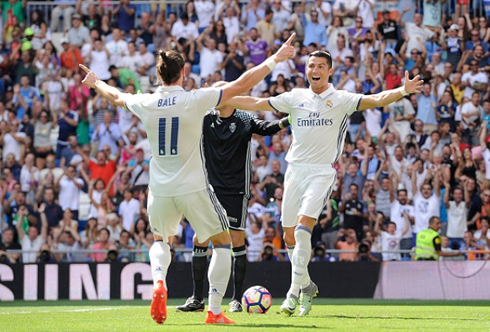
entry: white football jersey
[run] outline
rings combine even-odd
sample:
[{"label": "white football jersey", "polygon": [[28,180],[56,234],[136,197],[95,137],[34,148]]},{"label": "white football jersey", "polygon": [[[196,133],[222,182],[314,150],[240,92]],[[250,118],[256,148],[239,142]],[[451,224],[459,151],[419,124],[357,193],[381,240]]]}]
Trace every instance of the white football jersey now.
[{"label": "white football jersey", "polygon": [[348,118],[358,107],[363,95],[350,93],[346,91],[337,91],[331,83],[328,89],[319,95],[308,89],[294,89],[290,92],[284,93],[276,97],[269,98],[269,104],[278,112],[290,113],[291,119],[291,126],[293,134],[293,140],[285,160],[291,163],[310,165],[328,165],[337,161],[342,153],[347,129]]},{"label": "white football jersey", "polygon": [[208,88],[186,92],[181,86],[161,86],[152,94],[136,94],[126,98],[126,107],[141,120],[147,131],[152,154],[150,165],[150,189],[153,195],[163,197],[183,195],[204,189],[208,186],[201,145],[203,117],[209,109],[218,105],[221,99],[222,89]]}]

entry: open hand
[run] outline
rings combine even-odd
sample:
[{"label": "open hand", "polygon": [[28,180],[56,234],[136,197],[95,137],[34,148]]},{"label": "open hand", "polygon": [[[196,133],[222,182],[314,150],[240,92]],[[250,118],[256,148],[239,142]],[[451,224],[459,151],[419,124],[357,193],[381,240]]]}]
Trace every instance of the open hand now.
[{"label": "open hand", "polygon": [[418,75],[411,80],[409,80],[409,72],[405,70],[405,83],[404,87],[406,92],[412,94],[421,92],[423,85],[424,81],[420,79],[420,75]]}]

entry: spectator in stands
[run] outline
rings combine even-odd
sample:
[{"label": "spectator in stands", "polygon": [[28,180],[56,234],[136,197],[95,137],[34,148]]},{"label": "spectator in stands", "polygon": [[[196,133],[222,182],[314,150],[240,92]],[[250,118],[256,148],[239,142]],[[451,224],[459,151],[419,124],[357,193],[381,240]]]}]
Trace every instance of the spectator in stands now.
[{"label": "spectator in stands", "polygon": [[78,113],[70,109],[69,100],[62,100],[60,103],[60,111],[58,121],[59,128],[59,132],[56,150],[56,159],[60,159],[62,150],[68,146],[68,137],[71,135],[76,135],[76,130],[78,125],[79,119]]},{"label": "spectator in stands", "polygon": [[272,171],[269,175],[265,177],[264,181],[258,184],[258,190],[264,190],[266,195],[266,200],[269,201],[274,195],[275,191],[277,187],[282,187],[284,180],[284,174],[280,170],[280,162],[277,160],[273,160],[271,164],[272,166]]},{"label": "spectator in stands", "polygon": [[[93,245],[91,249],[95,250],[99,250],[104,249],[108,250],[111,244],[112,244],[109,240],[110,234],[109,230],[106,228],[101,228],[98,232],[98,242],[97,242]],[[94,262],[104,262],[106,258],[106,254],[102,253],[93,253],[89,255],[91,261]]]},{"label": "spectator in stands", "polygon": [[265,40],[259,38],[258,32],[256,28],[251,28],[249,32],[249,38],[244,44],[240,39],[239,47],[245,56],[249,55],[249,61],[253,63],[254,65],[258,65],[262,63],[267,57],[270,52],[269,46]]},{"label": "spectator in stands", "polygon": [[351,183],[349,186],[349,192],[344,196],[339,208],[339,213],[344,215],[343,228],[347,229],[351,229],[355,230],[357,237],[359,241],[363,238],[363,228],[364,222],[367,218],[367,209],[365,203],[359,199],[359,189],[356,183]]},{"label": "spectator in stands", "polygon": [[77,177],[77,172],[75,166],[69,165],[66,170],[65,174],[60,178],[56,184],[56,187],[59,191],[59,203],[63,210],[70,209],[73,215],[73,219],[78,220],[78,214],[80,202],[80,198],[81,188],[83,187],[84,183],[82,179]]},{"label": "spectator in stands", "polygon": [[242,15],[241,19],[243,26],[244,24],[246,32],[250,32],[253,27],[256,27],[258,22],[265,17],[265,11],[262,4],[260,0],[251,0],[245,7],[242,11]]},{"label": "spectator in stands", "polygon": [[450,247],[454,249],[458,249],[463,245],[464,239],[463,241],[464,234],[467,230],[467,222],[466,218],[468,210],[468,206],[470,205],[470,196],[467,189],[469,185],[465,184],[464,190],[460,187],[455,187],[452,194],[454,200],[449,201],[450,184],[447,179],[444,184],[445,188],[444,201],[448,214],[448,225],[446,234],[450,241]]},{"label": "spectator in stands", "polygon": [[118,124],[114,122],[113,123],[112,112],[106,112],[103,119],[104,123],[99,125],[96,129],[92,136],[92,142],[98,141],[98,151],[102,150],[105,145],[109,146],[112,154],[117,154],[119,147],[118,143],[121,138],[121,131]]},{"label": "spectator in stands", "polygon": [[41,229],[40,234],[38,230],[37,225],[33,225],[28,221],[26,224],[24,219],[29,213],[29,211],[25,205],[20,207],[18,214],[18,218],[16,227],[17,231],[23,250],[30,251],[30,252],[22,254],[22,261],[24,264],[33,263],[36,261],[36,252],[40,250],[42,246],[47,239],[48,222],[46,216],[44,212],[44,205],[41,205],[38,212],[39,212],[41,221]]},{"label": "spectator in stands", "polygon": [[72,16],[76,11],[75,7],[73,7],[67,3],[71,3],[75,4],[76,0],[69,0],[64,3],[55,6],[51,12],[51,24],[50,22],[51,31],[54,32],[59,31],[60,19],[62,16],[63,20],[63,27],[62,31],[68,31],[73,23]]},{"label": "spectator in stands", "polygon": [[355,229],[340,229],[336,236],[335,243],[335,248],[340,250],[347,251],[351,252],[343,252],[339,254],[339,261],[356,261],[356,254],[358,245],[356,233]]},{"label": "spectator in stands", "polygon": [[431,84],[425,81],[422,93],[418,96],[417,101],[418,106],[416,119],[422,121],[424,125],[423,129],[425,133],[430,133],[437,129],[436,110],[437,102],[435,98],[431,92]]},{"label": "spectator in stands", "polygon": [[[346,169],[341,172],[343,175],[342,179],[343,189],[342,191],[344,195],[350,192],[351,184],[356,184],[357,188],[357,198],[360,198],[360,193],[362,193],[367,173],[368,163],[363,163],[362,168],[359,173],[359,168],[358,163],[352,162],[348,164]],[[365,154],[367,155],[368,151],[367,150],[367,145]]]},{"label": "spectator in stands", "polygon": [[8,126],[3,126],[2,131],[1,140],[3,144],[3,161],[8,163],[10,155],[10,160],[14,162],[20,162],[22,157],[21,152],[23,151],[23,147],[26,141],[26,134],[22,132],[19,132],[19,122],[16,120],[12,120]]},{"label": "spectator in stands", "polygon": [[[210,32],[211,34],[212,26],[210,26],[202,33],[196,41],[197,47],[198,52],[200,52],[200,67],[201,71],[200,73],[201,77],[207,81],[212,74],[219,69],[223,59],[221,52],[216,49],[216,41],[212,38],[208,37]],[[204,39],[206,40],[204,45]]]},{"label": "spectator in stands", "polygon": [[119,213],[121,224],[125,230],[131,230],[132,224],[136,221],[140,214],[140,202],[136,199],[133,196],[132,190],[128,189],[124,189],[124,199],[121,203],[119,207]]},{"label": "spectator in stands", "polygon": [[6,263],[13,264],[18,262],[20,258],[20,253],[11,253],[6,251],[11,250],[21,250],[22,248],[20,244],[15,240],[15,234],[13,228],[6,228],[2,233],[2,241],[0,244],[0,263]]},{"label": "spectator in stands", "polygon": [[120,0],[120,4],[113,10],[113,15],[117,17],[117,24],[119,28],[127,33],[130,29],[134,29],[135,25],[135,18],[136,8],[134,5],[130,4],[130,0]]},{"label": "spectator in stands", "polygon": [[128,43],[122,39],[122,35],[121,31],[119,27],[114,27],[112,30],[112,41],[107,42],[105,46],[109,52],[110,56],[109,62],[111,66],[120,66],[121,61],[124,56],[128,54]]}]

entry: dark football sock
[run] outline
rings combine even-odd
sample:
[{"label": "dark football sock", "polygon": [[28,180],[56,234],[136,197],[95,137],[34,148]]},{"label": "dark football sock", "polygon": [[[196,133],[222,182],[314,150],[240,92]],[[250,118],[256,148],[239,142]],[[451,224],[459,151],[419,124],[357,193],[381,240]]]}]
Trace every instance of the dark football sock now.
[{"label": "dark football sock", "polygon": [[234,294],[231,300],[236,300],[241,302],[241,298],[243,293],[243,285],[245,277],[247,261],[246,250],[245,246],[233,248],[234,257],[233,264],[233,272],[234,290]]},{"label": "dark football sock", "polygon": [[204,279],[205,279],[208,262],[207,257],[207,253],[208,247],[200,247],[194,246],[193,250],[192,259],[192,265],[193,287],[193,297],[200,301],[203,301],[203,293]]}]

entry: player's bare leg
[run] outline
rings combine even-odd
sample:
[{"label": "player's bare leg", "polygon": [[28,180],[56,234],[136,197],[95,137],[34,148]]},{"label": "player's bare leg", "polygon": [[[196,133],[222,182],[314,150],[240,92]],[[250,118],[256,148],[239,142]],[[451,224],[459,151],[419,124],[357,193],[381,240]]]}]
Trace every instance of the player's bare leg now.
[{"label": "player's bare leg", "polygon": [[230,232],[233,250],[233,273],[234,291],[229,311],[232,312],[242,312],[241,299],[243,292],[243,285],[245,277],[247,261],[246,249],[245,244],[245,232],[241,230],[236,230],[230,229]]},{"label": "player's bare leg", "polygon": [[167,317],[166,302],[167,304],[167,294],[166,275],[171,261],[170,242],[173,239],[169,238],[169,243],[163,241],[163,237],[154,234],[155,241],[150,249],[149,255],[150,257],[151,268],[154,285],[150,313],[153,320],[159,324],[163,324]]},{"label": "player's bare leg", "polygon": [[205,279],[208,262],[207,252],[209,244],[209,240],[208,240],[200,244],[195,234],[193,240],[192,267],[191,265],[193,281],[193,295],[187,299],[186,303],[176,308],[178,311],[189,312],[202,312],[205,308],[203,296],[204,281]]},{"label": "player's bare leg", "polygon": [[210,284],[209,293],[209,298],[208,302],[209,308],[205,324],[234,324],[235,322],[225,317],[221,309],[221,305],[228,283],[231,271],[231,239],[229,234],[226,230],[213,236],[209,239],[213,245],[213,253],[208,272],[208,279]]}]

